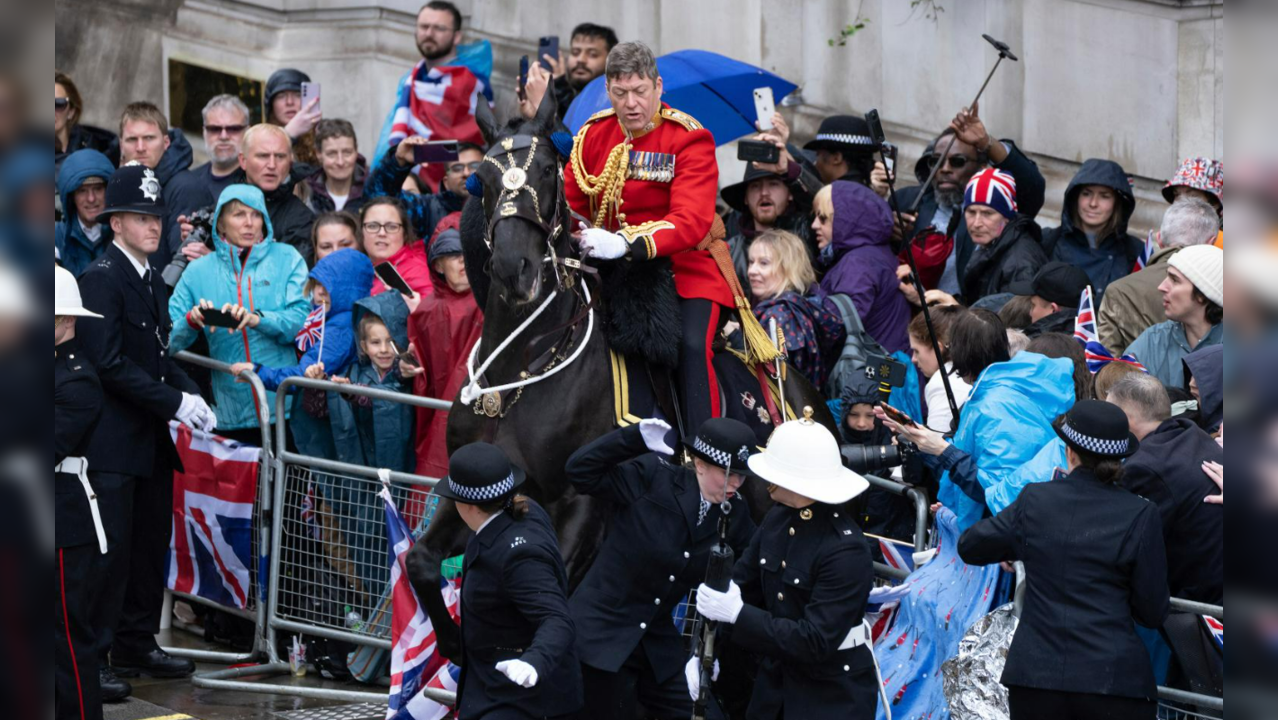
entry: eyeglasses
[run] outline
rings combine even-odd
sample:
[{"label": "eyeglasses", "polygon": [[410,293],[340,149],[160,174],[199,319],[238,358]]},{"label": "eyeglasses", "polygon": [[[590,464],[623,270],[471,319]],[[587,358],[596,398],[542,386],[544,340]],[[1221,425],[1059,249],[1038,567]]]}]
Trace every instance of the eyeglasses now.
[{"label": "eyeglasses", "polygon": [[55,112],[59,112],[66,111],[69,106],[69,98],[63,97],[61,98],[55,98]]},{"label": "eyeglasses", "polygon": [[204,125],[204,131],[216,136],[224,133],[228,135],[233,135],[245,131],[247,126],[243,124],[237,124],[233,125]]},{"label": "eyeglasses", "polygon": [[363,229],[365,233],[372,235],[379,234],[383,229],[389,234],[398,233],[403,227],[402,223],[389,222],[385,223],[373,222],[368,222],[363,224]]},{"label": "eyeglasses", "polygon": [[455,163],[447,166],[447,171],[456,174],[463,172],[463,170],[468,169],[473,172],[477,171],[482,164],[481,160],[468,163]]},{"label": "eyeglasses", "polygon": [[[961,170],[967,163],[973,160],[963,155],[951,155],[944,158],[950,168],[957,170]],[[930,155],[927,160],[929,168],[934,168],[941,163],[942,159],[939,155]]]}]

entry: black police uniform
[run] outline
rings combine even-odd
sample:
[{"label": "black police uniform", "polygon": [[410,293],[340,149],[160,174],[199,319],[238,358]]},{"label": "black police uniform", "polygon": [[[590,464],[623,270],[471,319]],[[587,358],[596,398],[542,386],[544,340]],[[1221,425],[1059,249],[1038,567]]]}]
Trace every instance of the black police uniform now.
[{"label": "black police uniform", "polygon": [[[569,601],[578,631],[577,651],[581,659],[586,696],[581,718],[633,718],[638,700],[651,716],[682,719],[691,716],[692,703],[682,669],[691,654],[673,622],[672,612],[690,589],[703,582],[721,511],[714,503],[700,522],[701,492],[694,472],[671,464],[648,451],[638,424],[606,434],[578,450],[570,458],[564,471],[578,492],[608,498],[618,505],[594,564]],[[728,542],[739,554],[756,529],[743,496],[732,499]]]},{"label": "black police uniform", "polygon": [[[546,511],[528,498],[529,512],[521,521],[502,511],[469,540],[465,550],[461,599],[462,670],[458,687],[459,719],[519,720],[568,716],[581,706],[582,689],[574,643],[574,624],[567,605],[567,577],[554,528]],[[516,684],[495,668],[500,661],[518,659],[536,668],[538,683],[529,689]]]},{"label": "black police uniform", "polygon": [[74,338],[55,347],[54,380],[54,475],[56,570],[54,659],[55,679],[55,717],[91,720],[102,717],[95,635],[91,612],[100,581],[99,564],[93,560],[101,551],[90,503],[90,491],[86,490],[82,477],[92,486],[94,477],[83,467],[69,467],[82,464],[91,434],[98,423],[103,403],[103,393],[97,375]]},{"label": "black police uniform", "polygon": [[[198,389],[175,363],[166,349],[172,325],[167,311],[168,291],[158,272],[152,269],[146,281],[118,245],[114,244],[78,278],[85,305],[104,315],[103,319],[77,326],[82,347],[97,370],[106,398],[100,423],[89,445],[87,458],[103,483],[98,489],[110,550],[104,557],[107,580],[96,602],[95,625],[98,629],[100,658],[111,652],[118,675],[136,675],[132,662],[158,651],[153,636],[159,629],[172,520],[173,472],[182,468],[166,423],[178,412],[184,392],[198,395]],[[194,667],[188,662],[169,658],[167,672],[184,676]],[[122,658],[129,659],[128,668],[120,663]]]},{"label": "black police uniform", "polygon": [[759,655],[759,667],[747,716],[751,720],[874,719],[878,693],[872,650],[868,645],[839,649],[854,628],[861,626],[873,577],[871,557],[865,538],[848,511],[840,507],[818,503],[802,509],[774,505],[734,569],[734,582],[740,587],[744,605],[735,623],[724,630],[730,642]]}]

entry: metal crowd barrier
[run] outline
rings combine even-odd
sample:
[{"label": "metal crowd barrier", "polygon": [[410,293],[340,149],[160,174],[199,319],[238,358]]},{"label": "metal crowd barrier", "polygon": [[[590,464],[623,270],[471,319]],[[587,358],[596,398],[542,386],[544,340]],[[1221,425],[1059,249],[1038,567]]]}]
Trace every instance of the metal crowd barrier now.
[{"label": "metal crowd barrier", "polygon": [[[173,599],[180,598],[185,601],[211,607],[253,622],[255,628],[252,647],[245,653],[226,652],[172,647],[162,648],[169,654],[202,662],[224,663],[228,664],[252,662],[268,654],[266,607],[260,599],[263,595],[258,571],[270,541],[270,512],[272,497],[272,443],[267,392],[258,376],[249,370],[239,375],[248,382],[255,399],[261,433],[262,460],[258,480],[258,495],[254,505],[252,521],[252,555],[255,560],[249,569],[250,581],[247,607],[243,609],[231,608],[195,595],[166,589],[164,618],[170,618]],[[216,371],[230,373],[231,365],[182,350],[173,356],[177,360]],[[177,623],[182,629],[195,630]]]},{"label": "metal crowd barrier", "polygon": [[[1163,686],[1158,686],[1158,719],[1163,720],[1216,720],[1224,717],[1224,698],[1201,694]],[[1224,618],[1224,605],[1214,605],[1171,597],[1170,605],[1173,612],[1189,613],[1213,617],[1223,622]]]},{"label": "metal crowd barrier", "polygon": [[921,489],[893,480],[871,475],[863,475],[871,485],[911,499],[915,505],[916,517],[914,539],[914,547],[916,552],[921,552],[927,548],[927,532],[929,524],[929,503],[926,495]]},{"label": "metal crowd barrier", "polygon": [[[296,376],[281,383],[276,392],[276,418],[273,459],[274,468],[273,507],[277,509],[270,526],[269,585],[265,633],[271,640],[266,663],[211,672],[195,676],[193,684],[202,687],[352,702],[386,703],[387,693],[264,683],[263,679],[290,674],[290,664],[279,657],[273,642],[280,632],[304,634],[390,652],[389,566],[383,503],[378,494],[382,487],[378,469],[288,451],[286,413],[291,389],[311,389],[440,410],[452,410],[452,402]],[[438,480],[402,472],[389,472],[393,497],[411,527],[430,509],[429,490]],[[427,697],[452,705],[456,701],[455,693],[427,688]],[[306,509],[294,515],[291,508]],[[299,403],[293,412],[303,412]],[[347,622],[356,613],[359,620]]]}]

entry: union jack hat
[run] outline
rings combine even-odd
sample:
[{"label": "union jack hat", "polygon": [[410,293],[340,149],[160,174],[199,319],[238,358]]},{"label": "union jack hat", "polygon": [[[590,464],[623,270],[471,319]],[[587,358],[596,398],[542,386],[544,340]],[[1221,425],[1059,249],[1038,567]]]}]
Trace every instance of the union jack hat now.
[{"label": "union jack hat", "polygon": [[963,205],[964,209],[972,205],[985,205],[993,208],[1009,220],[1017,214],[1016,189],[1015,179],[1008,173],[994,168],[986,168],[972,177],[965,190]]},{"label": "union jack hat", "polygon": [[1169,203],[1174,201],[1174,187],[1179,186],[1190,187],[1210,194],[1219,201],[1223,201],[1223,162],[1205,157],[1191,157],[1183,160],[1175,173],[1162,190],[1163,196]]}]

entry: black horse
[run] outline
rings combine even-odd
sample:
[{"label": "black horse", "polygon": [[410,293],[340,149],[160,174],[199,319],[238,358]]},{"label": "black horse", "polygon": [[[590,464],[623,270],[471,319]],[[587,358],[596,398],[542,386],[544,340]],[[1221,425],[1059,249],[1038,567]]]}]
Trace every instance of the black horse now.
[{"label": "black horse", "polygon": [[[449,415],[447,442],[450,451],[480,439],[498,444],[529,477],[521,491],[541,503],[555,521],[572,588],[581,580],[593,560],[609,512],[601,500],[575,493],[562,474],[569,454],[615,426],[612,360],[603,329],[599,296],[604,291],[594,269],[579,262],[571,231],[577,226],[563,195],[563,157],[550,138],[557,126],[554,93],[547,93],[535,117],[499,135],[487,110],[480,102],[479,123],[490,149],[477,175],[484,194],[466,201],[461,226],[468,274],[476,300],[484,310],[484,328],[472,360],[472,369],[482,372],[483,394],[473,397],[464,386]],[[450,500],[443,500],[418,550],[433,560],[462,553],[468,531]],[[833,431],[835,423],[819,393],[798,373],[790,372],[782,390],[791,407],[813,406],[819,420]],[[761,515],[771,504],[761,483],[752,479],[743,488],[755,513]],[[725,388],[725,397],[762,393],[755,376],[746,374],[747,385]],[[489,392],[491,388],[536,378],[536,382],[502,392]],[[438,587],[436,577],[414,578],[421,588]],[[760,444],[765,441],[771,425],[761,431]],[[506,341],[508,346],[492,355]]]}]

